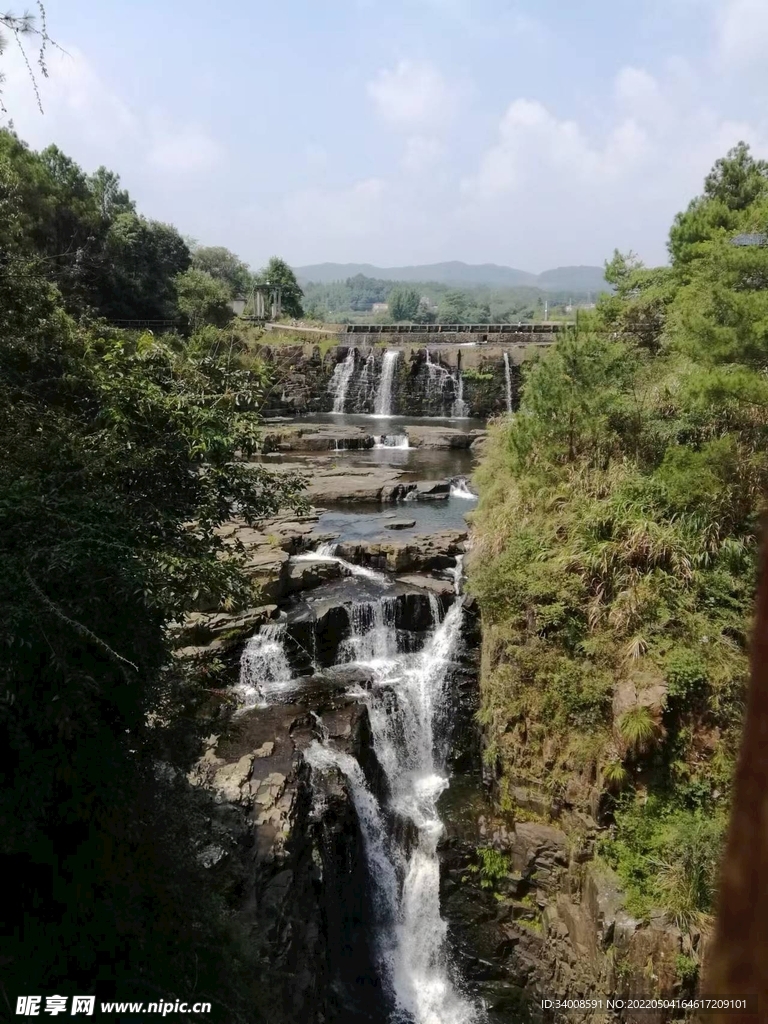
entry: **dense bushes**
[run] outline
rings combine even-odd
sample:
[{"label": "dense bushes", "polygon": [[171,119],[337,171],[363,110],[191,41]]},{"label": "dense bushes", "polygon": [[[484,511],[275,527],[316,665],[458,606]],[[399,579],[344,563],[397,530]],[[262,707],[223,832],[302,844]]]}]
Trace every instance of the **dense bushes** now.
[{"label": "dense bushes", "polygon": [[[583,331],[564,338],[526,375],[519,414],[496,424],[476,480],[482,497],[476,517],[477,545],[469,581],[480,602],[486,632],[482,712],[490,740],[488,756],[506,779],[521,775],[558,790],[578,776],[583,799],[594,786],[619,799],[611,838],[603,843],[604,854],[616,865],[638,913],[660,903],[684,923],[710,908],[717,856],[739,730],[747,668],[746,650],[755,580],[758,526],[768,478],[768,409],[767,250],[735,248],[729,234],[768,221],[766,168],[744,165],[743,150],[737,150],[708,177],[708,193],[676,221],[671,244],[673,267],[649,272],[633,258],[616,255],[606,271],[617,292],[604,300]],[[718,183],[728,192],[727,229],[713,210],[724,201]],[[747,182],[741,207],[734,183],[741,173]]]},{"label": "dense bushes", "polygon": [[218,527],[238,513],[248,519],[300,502],[296,480],[250,467],[237,456],[255,450],[262,379],[206,338],[189,345],[176,335],[133,334],[74,320],[64,307],[59,280],[51,280],[45,237],[39,240],[30,198],[0,154],[0,577],[0,863],[6,884],[0,911],[0,1005],[12,1006],[18,993],[97,993],[104,998],[209,998],[217,1020],[253,1020],[245,995],[251,982],[227,929],[226,901],[197,860],[206,808],[186,784],[185,771],[197,748],[202,685],[173,660],[170,627],[206,594],[228,608],[249,603],[254,595],[236,560],[223,559]]}]

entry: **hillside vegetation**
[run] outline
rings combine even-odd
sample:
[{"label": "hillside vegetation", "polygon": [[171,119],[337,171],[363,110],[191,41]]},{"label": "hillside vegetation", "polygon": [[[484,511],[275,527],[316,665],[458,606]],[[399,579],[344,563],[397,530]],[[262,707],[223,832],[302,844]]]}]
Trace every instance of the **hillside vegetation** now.
[{"label": "hillside vegetation", "polygon": [[[0,859],[5,884],[0,921],[0,1014],[22,993],[91,993],[106,999],[199,999],[213,1002],[212,1020],[258,1021],[257,971],[230,930],[232,892],[213,880],[200,859],[211,807],[185,780],[205,726],[206,683],[173,657],[173,625],[198,606],[235,608],[254,603],[253,589],[238,560],[226,557],[218,528],[238,514],[249,520],[301,502],[297,481],[248,466],[238,458],[257,449],[258,409],[266,381],[263,370],[205,315],[196,332],[182,315],[183,332],[158,335],[117,329],[105,317],[176,315],[195,289],[183,283],[195,258],[174,228],[142,219],[114,176],[103,170],[89,178],[54,147],[35,155],[9,132],[0,132],[0,574],[4,583],[0,605]],[[196,268],[206,288],[222,284],[225,273]],[[227,254],[228,269],[244,270]]]},{"label": "hillside vegetation", "polygon": [[[424,281],[408,282],[379,279],[356,275],[345,280],[328,283],[307,283],[303,285],[305,310],[308,316],[321,321],[340,323],[352,322],[495,323],[542,320],[546,310],[548,319],[565,317],[568,303],[585,304],[590,297],[586,290],[570,292],[561,290],[546,292],[537,287],[521,286],[450,285]],[[373,305],[386,302],[387,311],[375,311]]]},{"label": "hillside vegetation", "polygon": [[734,235],[768,228],[768,165],[754,160],[743,143],[715,165],[700,196],[675,220],[669,236],[670,267],[646,270],[634,257],[616,254],[606,269],[617,293],[601,301],[587,327],[559,341],[528,373],[518,415],[495,425],[477,479],[481,495],[470,584],[483,612],[482,716],[488,740],[486,756],[499,781],[502,802],[512,807],[512,787],[524,784],[545,789],[554,800],[596,813],[607,826],[599,852],[618,871],[626,889],[629,909],[640,917],[661,906],[684,928],[693,928],[711,911],[743,709],[759,528],[768,476],[768,247],[732,245]]}]

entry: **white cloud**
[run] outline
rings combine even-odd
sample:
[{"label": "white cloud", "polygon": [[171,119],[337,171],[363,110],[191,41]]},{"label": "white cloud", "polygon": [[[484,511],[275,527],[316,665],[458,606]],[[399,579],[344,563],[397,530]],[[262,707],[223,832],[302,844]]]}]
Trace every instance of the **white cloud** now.
[{"label": "white cloud", "polygon": [[739,68],[758,62],[764,65],[766,51],[768,47],[768,4],[763,0],[725,0],[717,18],[717,43],[720,58],[724,65]]},{"label": "white cloud", "polygon": [[458,90],[450,84],[432,64],[403,60],[392,70],[382,69],[367,86],[367,91],[382,118],[395,127],[410,130],[428,129],[433,130],[447,122],[454,113],[458,99]]},{"label": "white cloud", "polygon": [[155,129],[150,133],[154,140],[147,154],[147,163],[157,170],[173,174],[203,172],[211,169],[220,164],[223,154],[222,149],[214,139],[200,129],[191,126],[175,130],[159,131]]},{"label": "white cloud", "polygon": [[432,167],[445,151],[441,142],[433,137],[416,135],[407,138],[402,161],[402,165],[407,172],[418,174]]},{"label": "white cloud", "polygon": [[66,52],[54,51],[48,57],[49,78],[36,75],[44,112],[40,114],[29,73],[18,51],[11,47],[2,60],[6,81],[3,95],[8,114],[21,136],[37,149],[54,142],[88,169],[103,163],[111,163],[120,168],[128,151],[134,159],[138,155],[148,169],[164,175],[194,175],[208,171],[220,163],[224,151],[218,142],[200,125],[176,122],[159,111],[142,112],[134,110],[108,86],[82,52],[73,47],[66,47]]},{"label": "white cloud", "polygon": [[[577,242],[583,255],[597,244],[605,256],[615,247],[645,249],[649,260],[663,259],[663,244],[673,215],[700,191],[703,178],[715,159],[743,137],[758,155],[768,155],[768,125],[730,119],[692,97],[680,68],[675,67],[660,81],[641,68],[625,67],[615,77],[613,107],[608,110],[608,130],[560,117],[536,100],[516,99],[509,105],[498,126],[496,139],[480,158],[475,171],[461,182],[462,204],[458,212],[459,220],[479,232],[506,223],[525,236],[541,227],[567,242],[576,257]],[[655,234],[658,241],[650,252],[647,239]]]}]

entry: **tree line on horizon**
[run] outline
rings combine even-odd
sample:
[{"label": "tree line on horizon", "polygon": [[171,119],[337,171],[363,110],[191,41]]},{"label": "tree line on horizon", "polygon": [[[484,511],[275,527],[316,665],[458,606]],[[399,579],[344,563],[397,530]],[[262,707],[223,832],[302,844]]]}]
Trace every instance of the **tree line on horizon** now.
[{"label": "tree line on horizon", "polygon": [[65,309],[75,317],[102,318],[114,324],[138,320],[164,321],[187,332],[205,324],[224,326],[232,317],[231,301],[237,296],[247,297],[254,284],[270,282],[281,286],[284,313],[296,317],[302,315],[302,292],[289,265],[275,256],[257,272],[223,246],[203,246],[181,235],[175,226],[141,216],[117,174],[102,166],[89,175],[55,145],[35,153],[10,129],[0,129],[0,160],[5,168],[4,191],[15,198],[24,214],[16,240],[22,251],[39,256],[44,274],[59,289]]},{"label": "tree line on horizon", "polygon": [[[303,282],[305,315],[310,319],[338,323],[371,321],[381,323],[510,323],[542,319],[546,308],[550,317],[561,318],[567,316],[567,307],[589,306],[598,297],[594,292],[547,292],[532,286],[493,287],[478,285],[461,287],[427,281],[415,283],[369,278],[359,274],[343,281],[329,283]],[[375,311],[373,306],[380,303],[388,306],[387,310]]]}]

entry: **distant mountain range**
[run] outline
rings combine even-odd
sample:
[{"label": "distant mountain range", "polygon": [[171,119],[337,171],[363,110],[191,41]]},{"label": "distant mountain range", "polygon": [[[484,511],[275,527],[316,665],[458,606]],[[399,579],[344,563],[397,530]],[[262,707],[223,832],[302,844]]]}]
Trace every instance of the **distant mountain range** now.
[{"label": "distant mountain range", "polygon": [[538,275],[496,264],[472,265],[457,261],[436,264],[383,268],[368,264],[352,264],[324,263],[293,268],[300,282],[327,283],[346,280],[359,274],[371,278],[409,282],[431,282],[461,286],[482,285],[494,287],[533,287],[548,291],[598,292],[611,290],[604,279],[602,266],[575,266],[554,268]]}]

